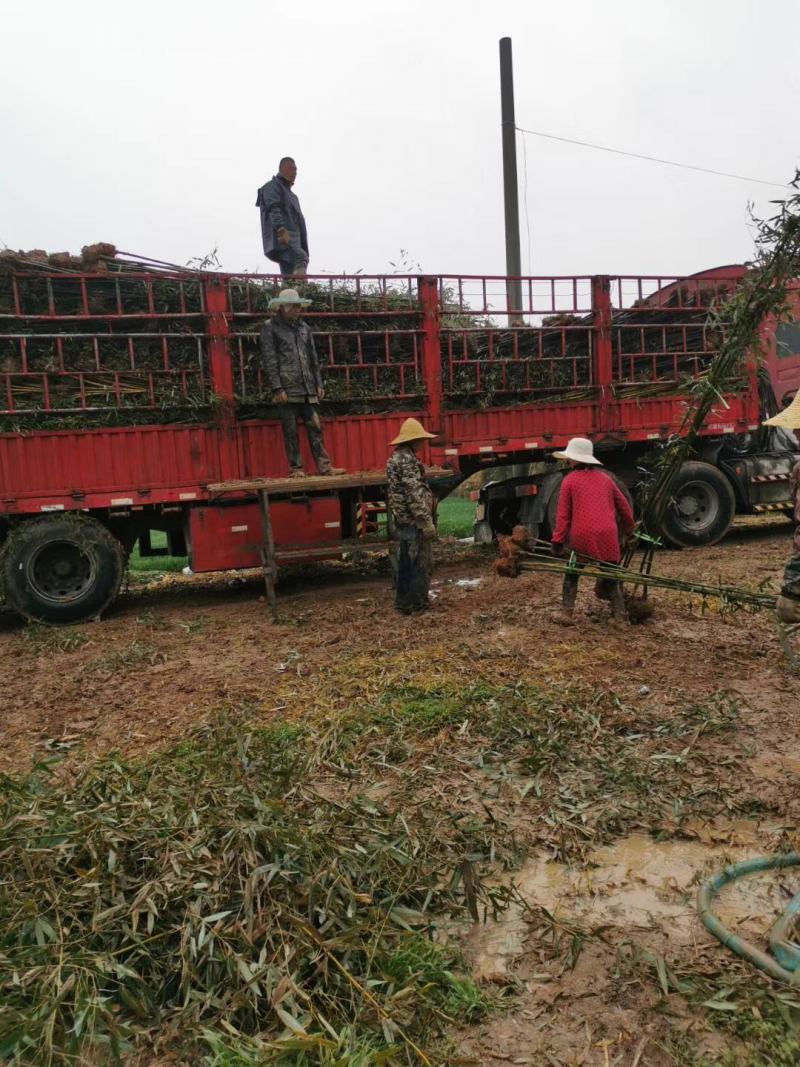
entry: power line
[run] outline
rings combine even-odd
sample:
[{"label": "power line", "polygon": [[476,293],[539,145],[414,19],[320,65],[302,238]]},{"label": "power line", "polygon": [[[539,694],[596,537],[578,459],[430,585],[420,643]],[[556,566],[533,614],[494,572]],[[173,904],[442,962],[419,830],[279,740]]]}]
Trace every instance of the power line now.
[{"label": "power line", "polygon": [[610,153],[685,169],[783,189],[789,188],[788,183],[777,183],[770,181],[688,164],[647,155],[618,149],[532,130],[524,129],[517,126],[517,131],[521,133],[552,140]]}]

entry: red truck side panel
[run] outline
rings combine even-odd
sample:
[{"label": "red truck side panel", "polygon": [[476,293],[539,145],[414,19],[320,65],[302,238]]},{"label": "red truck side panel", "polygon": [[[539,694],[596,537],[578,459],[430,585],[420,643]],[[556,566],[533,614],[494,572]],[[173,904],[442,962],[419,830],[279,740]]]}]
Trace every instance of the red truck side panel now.
[{"label": "red truck side panel", "polygon": [[[443,435],[423,456],[427,461],[471,468],[509,453],[552,451],[577,434],[623,443],[663,439],[680,430],[687,405],[680,384],[705,371],[715,337],[704,329],[705,314],[736,287],[744,271],[742,267],[717,269],[687,278],[622,276],[522,278],[523,326],[509,328],[506,278],[480,277],[318,279],[312,283],[329,292],[327,309],[309,314],[333,404],[369,406],[377,414],[335,414],[324,419],[326,442],[334,462],[352,472],[384,467],[392,438],[405,417],[412,415]],[[0,318],[0,407],[7,417],[50,412],[56,417],[115,410],[124,403],[137,403],[154,417],[165,403],[189,407],[193,400],[214,400],[214,423],[0,434],[0,514],[36,513],[54,508],[104,508],[205,501],[209,482],[258,476],[282,476],[288,472],[279,424],[273,419],[235,419],[241,398],[267,400],[256,330],[280,278],[181,273],[70,275],[29,272],[14,278]],[[744,431],[758,422],[758,397],[753,375],[745,391],[719,404],[704,431],[710,434]],[[162,308],[159,288],[166,277],[175,291],[172,310]],[[297,541],[293,526],[275,532],[278,544]],[[784,385],[800,356],[782,362]],[[314,468],[301,432],[304,463]],[[42,313],[42,293],[50,293],[49,312]]]},{"label": "red truck side panel", "polygon": [[[261,518],[257,502],[230,506],[198,506],[190,512],[191,567],[196,573],[261,566],[260,548],[263,542]],[[276,544],[297,546],[333,544],[341,539],[341,515],[338,497],[314,497],[301,500],[271,502],[270,511]]]},{"label": "red truck side panel", "polygon": [[[397,415],[351,415],[323,419],[326,447],[335,464],[354,471],[380,469],[384,467],[391,451],[389,441],[396,435],[403,420],[409,415],[421,420],[425,419],[425,412],[411,410]],[[241,422],[236,429],[242,441],[243,471],[241,477],[255,477],[266,475],[278,477],[287,474],[288,470],[280,425],[273,421]],[[314,464],[305,435],[302,431],[300,435],[302,457],[306,470],[314,472]]]},{"label": "red truck side panel", "polygon": [[[219,480],[218,444],[219,430],[203,426],[149,426],[145,427],[71,431],[37,431],[33,434],[0,434],[0,498],[3,510],[40,510],[41,505],[60,501],[68,507],[109,506],[112,496],[120,494],[156,500],[160,490],[168,491],[169,498],[178,500],[184,487],[196,492],[201,484]],[[86,504],[89,496],[103,500],[102,504]]]}]

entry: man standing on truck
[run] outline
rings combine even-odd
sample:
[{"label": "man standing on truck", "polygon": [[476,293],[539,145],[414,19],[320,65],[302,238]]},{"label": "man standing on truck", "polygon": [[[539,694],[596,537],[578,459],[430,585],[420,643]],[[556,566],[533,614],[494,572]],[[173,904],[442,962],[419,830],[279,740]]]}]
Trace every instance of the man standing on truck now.
[{"label": "man standing on truck", "polygon": [[323,435],[317,407],[325,395],[319,363],[310,326],[300,317],[302,309],[310,304],[310,300],[302,299],[295,289],[285,289],[268,304],[277,314],[262,325],[260,335],[262,356],[273,402],[278,405],[291,477],[304,477],[296,420],[301,417],[306,427],[310,447],[320,475],[334,475],[346,473],[343,468],[334,468],[324,445]]},{"label": "man standing on truck", "polygon": [[309,259],[307,229],[298,198],[292,189],[297,173],[296,162],[290,157],[284,157],[280,161],[277,175],[258,190],[256,205],[260,210],[264,256],[278,263],[283,276],[302,277],[306,275]]},{"label": "man standing on truck", "polygon": [[390,443],[395,449],[387,464],[387,501],[394,525],[394,542],[393,551],[396,586],[395,606],[403,614],[411,614],[425,610],[429,604],[429,589],[432,566],[431,542],[436,538],[433,496],[425,478],[425,469],[417,454],[425,441],[437,436],[426,431],[416,418],[408,418],[403,422],[400,432]]}]

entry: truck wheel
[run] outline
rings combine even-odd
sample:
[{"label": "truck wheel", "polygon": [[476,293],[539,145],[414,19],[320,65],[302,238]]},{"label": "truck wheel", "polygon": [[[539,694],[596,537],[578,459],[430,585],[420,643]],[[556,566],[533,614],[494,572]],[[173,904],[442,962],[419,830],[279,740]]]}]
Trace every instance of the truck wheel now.
[{"label": "truck wheel", "polygon": [[723,473],[711,465],[703,462],[691,461],[683,464],[676,477],[672,492],[672,499],[665,512],[661,525],[661,533],[667,542],[678,547],[688,547],[710,545],[719,541],[729,529],[734,518],[736,507],[733,489]]},{"label": "truck wheel", "polygon": [[97,617],[109,606],[118,594],[124,570],[123,547],[99,521],[82,515],[60,515],[28,521],[13,529],[3,547],[1,572],[7,599],[10,605],[26,618],[54,624],[84,622]]}]

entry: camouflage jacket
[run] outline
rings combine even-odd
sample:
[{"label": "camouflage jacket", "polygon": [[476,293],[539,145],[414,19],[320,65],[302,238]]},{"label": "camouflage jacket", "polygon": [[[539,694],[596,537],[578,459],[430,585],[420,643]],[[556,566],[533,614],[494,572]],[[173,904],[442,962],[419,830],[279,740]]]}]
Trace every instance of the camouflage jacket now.
[{"label": "camouflage jacket", "polygon": [[387,465],[388,507],[398,525],[411,524],[423,528],[433,523],[433,497],[425,479],[425,468],[409,445],[400,445],[394,451]]},{"label": "camouflage jacket", "polygon": [[790,489],[794,510],[795,525],[792,542],[792,553],[784,572],[781,595],[789,597],[794,600],[800,600],[800,461],[794,466],[790,476]]}]

